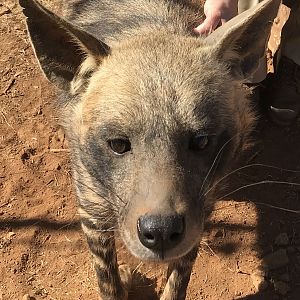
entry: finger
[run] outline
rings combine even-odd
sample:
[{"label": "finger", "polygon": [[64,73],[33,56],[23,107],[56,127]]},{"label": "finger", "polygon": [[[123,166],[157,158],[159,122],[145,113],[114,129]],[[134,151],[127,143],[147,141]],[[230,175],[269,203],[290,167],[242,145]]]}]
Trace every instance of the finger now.
[{"label": "finger", "polygon": [[234,10],[230,12],[223,14],[221,21],[220,19],[221,25],[223,25],[231,19],[235,17],[238,13],[238,12],[237,8],[236,10]]},{"label": "finger", "polygon": [[225,16],[223,17],[225,18],[220,19],[220,24],[223,25],[231,19],[237,15],[235,14],[231,14],[233,15]]},{"label": "finger", "polygon": [[203,35],[207,35],[211,33],[211,32],[215,30],[220,22],[220,15],[212,15],[214,16],[207,17],[204,21],[204,22],[194,29],[196,33]]},{"label": "finger", "polygon": [[223,25],[230,19],[221,19],[220,22],[221,25]]}]

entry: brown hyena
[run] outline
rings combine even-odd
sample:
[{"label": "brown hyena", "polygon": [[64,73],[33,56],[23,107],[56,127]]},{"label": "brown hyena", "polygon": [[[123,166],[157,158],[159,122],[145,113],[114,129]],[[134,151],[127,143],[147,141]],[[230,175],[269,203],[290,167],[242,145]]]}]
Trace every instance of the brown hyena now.
[{"label": "brown hyena", "polygon": [[207,190],[230,161],[244,146],[253,123],[254,117],[241,83],[255,71],[258,60],[264,53],[267,38],[280,1],[267,0],[252,10],[240,15],[207,37],[197,37],[193,31],[201,10],[196,1],[180,0],[84,0],[70,1],[68,19],[62,19],[42,6],[36,0],[19,0],[27,19],[28,29],[36,55],[45,74],[61,91],[57,105],[72,151],[73,173],[82,225],[95,263],[101,298],[112,300],[127,300],[130,273],[126,267],[118,268],[114,236],[116,230],[132,254],[141,259],[169,263],[168,280],[161,299],[167,300],[184,299],[192,267],[203,232],[204,208],[208,201]]}]

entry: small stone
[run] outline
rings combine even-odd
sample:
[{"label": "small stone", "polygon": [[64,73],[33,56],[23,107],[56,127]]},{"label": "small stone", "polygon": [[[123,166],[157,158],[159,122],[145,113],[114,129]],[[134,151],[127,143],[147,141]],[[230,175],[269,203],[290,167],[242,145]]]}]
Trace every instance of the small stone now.
[{"label": "small stone", "polygon": [[265,272],[262,270],[257,270],[250,275],[250,276],[252,280],[253,284],[258,292],[260,292],[266,289],[268,285],[268,283],[265,277]]},{"label": "small stone", "polygon": [[16,235],[16,233],[14,232],[10,232],[7,234],[7,238],[10,239]]},{"label": "small stone", "polygon": [[273,283],[275,291],[281,295],[283,295],[283,296],[287,294],[290,289],[288,285],[284,282],[280,281],[274,281],[274,283]]},{"label": "small stone", "polygon": [[12,11],[8,8],[4,6],[0,6],[0,16],[7,14],[10,14],[11,12]]},{"label": "small stone", "polygon": [[216,237],[223,237],[224,235],[223,231],[222,230],[218,230],[214,235]]},{"label": "small stone", "polygon": [[263,258],[263,266],[264,266],[271,270],[277,269],[285,266],[289,263],[289,259],[287,255],[287,253],[285,249],[280,249],[276,251],[267,255]]},{"label": "small stone", "polygon": [[35,298],[30,296],[29,294],[25,294],[22,298],[22,300],[37,300]]},{"label": "small stone", "polygon": [[278,246],[287,246],[289,243],[289,238],[287,234],[288,233],[282,233],[278,235],[275,239],[275,244]]}]

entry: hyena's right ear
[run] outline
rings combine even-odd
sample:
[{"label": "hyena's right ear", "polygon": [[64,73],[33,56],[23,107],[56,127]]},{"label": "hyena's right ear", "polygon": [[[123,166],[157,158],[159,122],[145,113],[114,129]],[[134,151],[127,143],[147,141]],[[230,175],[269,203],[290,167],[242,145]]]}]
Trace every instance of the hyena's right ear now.
[{"label": "hyena's right ear", "polygon": [[259,59],[264,56],[273,21],[277,14],[281,0],[264,0],[259,4],[235,17],[209,35],[205,40],[209,44],[214,46],[214,50],[217,54],[219,59],[226,63],[234,78],[241,80],[245,80],[255,72],[259,64]]},{"label": "hyena's right ear", "polygon": [[[88,77],[100,63],[110,52],[110,48],[105,44],[86,32],[69,23],[48,10],[35,0],[19,0],[20,5],[24,8],[23,12],[27,19],[27,25],[29,34],[37,57],[39,61],[40,65],[46,76],[50,81],[56,84],[59,88],[69,92],[71,88],[72,80],[74,85],[74,79],[80,71],[80,66],[84,60],[86,63],[84,73],[82,77]],[[80,87],[73,87],[73,94]]]}]

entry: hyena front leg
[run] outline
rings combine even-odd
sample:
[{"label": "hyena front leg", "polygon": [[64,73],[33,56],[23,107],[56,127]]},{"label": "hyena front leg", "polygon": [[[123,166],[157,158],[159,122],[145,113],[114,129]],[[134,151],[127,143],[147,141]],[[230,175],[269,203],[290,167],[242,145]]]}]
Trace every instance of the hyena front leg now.
[{"label": "hyena front leg", "polygon": [[131,281],[131,275],[130,270],[126,265],[120,266],[120,271],[118,267],[114,236],[113,232],[106,232],[102,230],[96,224],[85,218],[82,218],[81,221],[83,230],[86,235],[88,244],[93,257],[94,265],[97,277],[100,293],[101,300],[127,300],[128,296],[128,291]]},{"label": "hyena front leg", "polygon": [[186,296],[186,290],[189,282],[192,269],[195,260],[197,256],[198,248],[194,248],[192,251],[182,258],[175,261],[170,264],[168,268],[168,280],[163,293],[159,300],[184,300]]}]

